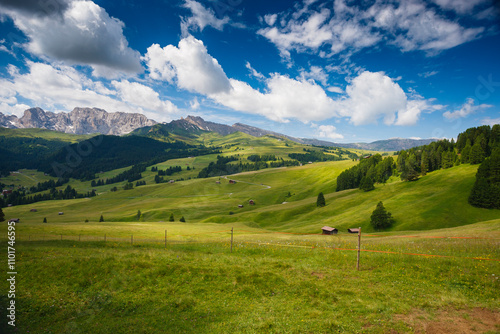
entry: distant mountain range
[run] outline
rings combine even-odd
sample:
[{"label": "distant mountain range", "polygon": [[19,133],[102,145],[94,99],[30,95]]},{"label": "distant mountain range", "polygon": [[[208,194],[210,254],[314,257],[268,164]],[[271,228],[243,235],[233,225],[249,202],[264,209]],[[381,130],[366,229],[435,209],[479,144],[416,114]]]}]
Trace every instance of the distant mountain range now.
[{"label": "distant mountain range", "polygon": [[135,113],[125,113],[121,112],[109,113],[102,109],[94,108],[74,108],[70,113],[59,113],[47,112],[40,108],[32,108],[25,111],[21,118],[0,113],[0,127],[13,128],[39,128],[74,134],[88,134],[99,133],[109,135],[116,135],[133,134],[153,137],[171,132],[191,136],[195,136],[203,132],[216,132],[223,136],[238,132],[242,132],[256,137],[271,136],[288,139],[297,143],[320,146],[338,147],[382,151],[396,151],[429,144],[437,139],[423,139],[419,140],[398,138],[377,141],[370,143],[337,143],[315,139],[298,138],[236,122],[233,126],[206,121],[200,117],[190,116],[166,123],[158,123],[141,114]]},{"label": "distant mountain range", "polygon": [[156,122],[141,114],[135,113],[122,113],[124,112],[109,113],[104,110],[96,108],[74,108],[70,113],[59,113],[47,112],[40,108],[31,108],[26,110],[21,118],[15,116],[0,114],[0,127],[13,128],[39,128],[74,134],[88,134],[99,133],[107,135],[124,135],[138,128],[156,124]]}]

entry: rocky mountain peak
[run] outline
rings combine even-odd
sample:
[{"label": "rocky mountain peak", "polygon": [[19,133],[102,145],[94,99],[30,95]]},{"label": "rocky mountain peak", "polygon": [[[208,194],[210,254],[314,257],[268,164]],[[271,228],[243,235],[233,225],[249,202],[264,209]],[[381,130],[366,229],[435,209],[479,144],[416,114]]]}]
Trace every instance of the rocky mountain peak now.
[{"label": "rocky mountain peak", "polygon": [[154,125],[156,122],[141,114],[135,113],[125,113],[121,112],[109,113],[105,110],[97,108],[83,108],[77,107],[68,113],[58,113],[46,112],[40,108],[30,108],[25,111],[23,117],[19,118],[15,116],[6,116],[0,113],[0,126],[11,128],[39,128],[75,134],[87,134],[98,133],[110,135],[121,135],[129,133],[134,130],[141,127]]}]

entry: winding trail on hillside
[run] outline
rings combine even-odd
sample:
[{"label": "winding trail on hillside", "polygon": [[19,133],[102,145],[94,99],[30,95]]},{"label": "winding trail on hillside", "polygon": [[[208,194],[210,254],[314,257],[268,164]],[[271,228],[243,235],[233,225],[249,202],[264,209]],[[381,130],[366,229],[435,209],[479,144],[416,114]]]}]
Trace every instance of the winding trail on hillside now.
[{"label": "winding trail on hillside", "polygon": [[[234,181],[243,183],[253,185],[262,186],[266,188],[267,189],[271,189],[272,187],[268,185],[260,184],[253,183],[239,180],[232,178],[231,179],[231,180],[235,180]],[[223,176],[221,177],[227,180],[228,178],[227,176]]]}]

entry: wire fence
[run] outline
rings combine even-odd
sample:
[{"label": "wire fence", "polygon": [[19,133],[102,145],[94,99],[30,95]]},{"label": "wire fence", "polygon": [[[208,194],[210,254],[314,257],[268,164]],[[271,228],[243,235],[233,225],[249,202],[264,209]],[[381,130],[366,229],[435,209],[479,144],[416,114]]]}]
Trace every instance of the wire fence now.
[{"label": "wire fence", "polygon": [[[270,247],[313,249],[343,252],[358,252],[358,234],[325,235],[317,234],[305,234],[267,231],[253,231],[241,229],[242,230],[224,230],[198,233],[182,234],[169,234],[166,229],[162,235],[155,237],[140,235],[119,236],[108,234],[97,235],[77,234],[18,234],[15,243],[55,241],[90,242],[95,242],[129,244],[133,246],[153,246],[166,248],[173,245],[188,244],[216,244],[228,246],[231,252],[246,245],[265,248]],[[452,236],[419,236],[415,235],[401,236],[384,236],[365,234],[363,238],[363,243],[359,251],[365,253],[375,253],[389,255],[402,255],[431,258],[457,258],[486,261],[495,261],[500,262],[500,238],[495,238]],[[483,253],[485,249],[492,251],[487,254]]]}]

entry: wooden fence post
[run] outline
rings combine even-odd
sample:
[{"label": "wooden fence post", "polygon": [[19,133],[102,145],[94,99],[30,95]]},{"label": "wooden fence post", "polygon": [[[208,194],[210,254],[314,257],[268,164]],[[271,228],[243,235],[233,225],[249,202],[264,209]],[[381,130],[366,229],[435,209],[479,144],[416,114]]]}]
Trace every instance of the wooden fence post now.
[{"label": "wooden fence post", "polygon": [[233,250],[233,228],[232,226],[231,233],[231,254]]},{"label": "wooden fence post", "polygon": [[133,247],[133,233],[131,236],[131,244]]},{"label": "wooden fence post", "polygon": [[167,246],[167,230],[165,230],[165,249]]},{"label": "wooden fence post", "polygon": [[360,255],[361,239],[361,227],[359,227],[358,236],[358,242],[357,259],[357,269],[359,272],[360,260]]}]

